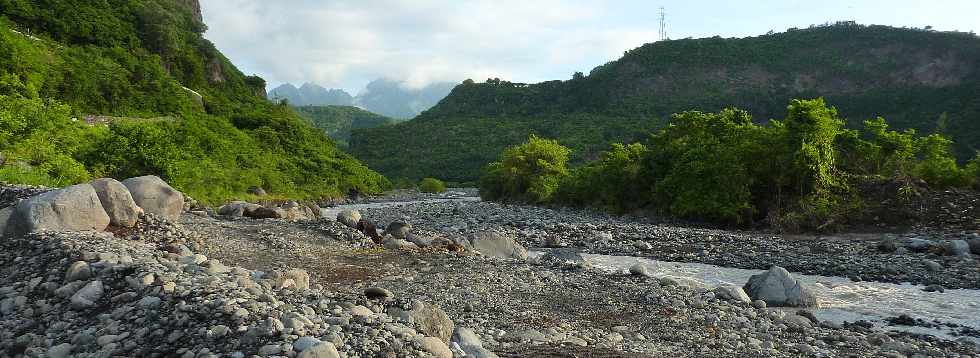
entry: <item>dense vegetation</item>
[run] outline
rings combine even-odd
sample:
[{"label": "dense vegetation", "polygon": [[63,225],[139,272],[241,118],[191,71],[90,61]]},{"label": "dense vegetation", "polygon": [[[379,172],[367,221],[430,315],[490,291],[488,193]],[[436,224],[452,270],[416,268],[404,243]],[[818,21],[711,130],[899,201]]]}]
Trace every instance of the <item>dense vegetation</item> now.
[{"label": "dense vegetation", "polygon": [[298,113],[312,122],[314,126],[324,131],[340,148],[347,148],[352,130],[372,128],[396,123],[396,120],[352,106],[304,106],[294,108]]},{"label": "dense vegetation", "polygon": [[385,175],[417,179],[428,175],[455,181],[471,181],[479,177],[480,169],[506,147],[520,143],[531,134],[557,139],[574,150],[571,162],[578,163],[595,158],[612,142],[632,142],[665,125],[671,114],[690,110],[717,111],[732,105],[750,112],[759,123],[782,115],[789,99],[823,97],[836,105],[847,128],[860,128],[862,118],[886,117],[895,129],[915,129],[921,133],[943,133],[954,141],[954,150],[960,163],[972,158],[980,145],[980,51],[980,40],[973,34],[859,25],[844,23],[739,39],[708,38],[664,41],[648,44],[625,53],[621,59],[596,68],[587,75],[578,72],[568,81],[552,81],[530,85],[491,79],[484,83],[464,82],[439,104],[413,120],[394,126],[353,132],[351,152]]},{"label": "dense vegetation", "polygon": [[[196,1],[182,0],[156,1],[124,0],[77,1],[73,0],[0,0],[0,159],[1,181],[63,186],[103,175],[119,178],[156,173],[200,201],[215,202],[244,194],[249,187],[259,186],[278,196],[313,198],[342,195],[349,190],[374,193],[390,185],[387,180],[337,149],[325,135],[288,108],[265,101],[263,79],[243,75],[201,35],[205,29]],[[96,114],[99,121],[87,123]]]},{"label": "dense vegetation", "polygon": [[440,180],[433,178],[425,178],[420,181],[418,188],[421,192],[426,193],[431,193],[436,194],[441,193],[446,191],[446,187],[445,183]]},{"label": "dense vegetation", "polygon": [[[553,140],[542,139],[532,135],[526,143],[509,148],[494,162],[488,165],[480,184],[482,196],[487,199],[602,207],[621,212],[649,209],[684,218],[743,225],[763,220],[782,229],[815,228],[845,221],[846,215],[861,207],[860,193],[853,191],[852,181],[870,177],[889,178],[907,183],[922,179],[933,187],[968,186],[980,184],[980,155],[963,167],[958,166],[950,150],[952,142],[938,133],[919,137],[914,130],[892,131],[882,117],[865,121],[863,130],[846,129],[835,108],[826,106],[823,99],[791,101],[785,119],[771,121],[766,125],[756,125],[746,111],[730,108],[717,113],[690,111],[673,115],[667,126],[644,143],[615,144],[597,159],[575,169],[567,169],[570,149]],[[907,184],[895,196],[909,195],[913,187]]]}]

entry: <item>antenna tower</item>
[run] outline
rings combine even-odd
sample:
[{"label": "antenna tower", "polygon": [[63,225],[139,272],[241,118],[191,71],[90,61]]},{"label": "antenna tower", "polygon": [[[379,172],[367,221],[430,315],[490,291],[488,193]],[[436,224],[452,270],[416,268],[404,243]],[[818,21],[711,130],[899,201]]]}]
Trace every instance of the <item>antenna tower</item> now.
[{"label": "antenna tower", "polygon": [[659,27],[660,25],[659,32],[660,38],[662,41],[668,39],[667,34],[667,28],[665,8],[661,5],[660,10]]}]

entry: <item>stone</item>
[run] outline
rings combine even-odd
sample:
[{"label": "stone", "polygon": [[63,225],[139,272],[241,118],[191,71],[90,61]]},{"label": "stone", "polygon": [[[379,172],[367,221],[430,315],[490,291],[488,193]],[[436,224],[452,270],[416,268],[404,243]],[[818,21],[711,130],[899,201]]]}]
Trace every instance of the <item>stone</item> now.
[{"label": "stone", "polygon": [[222,206],[217,210],[219,215],[235,217],[244,217],[247,213],[250,214],[263,206],[242,201],[234,201]]},{"label": "stone", "polygon": [[90,265],[85,261],[77,261],[70,265],[65,275],[65,282],[71,282],[75,281],[86,280],[92,277],[92,271]]},{"label": "stone", "polygon": [[158,215],[171,220],[177,220],[184,209],[184,198],[183,194],[173,188],[157,176],[144,176],[123,180],[122,184],[128,188],[135,202],[146,213]]},{"label": "stone", "polygon": [[284,275],[287,279],[293,279],[296,289],[310,289],[310,276],[308,272],[304,270],[300,269],[292,269],[285,272]]},{"label": "stone", "polygon": [[385,230],[385,234],[401,240],[405,240],[411,231],[412,228],[411,224],[401,221],[395,221],[390,223]]},{"label": "stone", "polygon": [[453,358],[452,352],[446,343],[438,338],[434,337],[424,337],[422,340],[422,346],[425,351],[430,353],[437,358]]},{"label": "stone", "polygon": [[942,265],[935,261],[926,259],[922,261],[928,271],[933,272],[939,272],[943,269]]},{"label": "stone", "polygon": [[946,289],[942,286],[937,284],[932,284],[934,285],[929,285],[924,288],[923,291],[928,292],[935,292],[944,293]]},{"label": "stone", "polygon": [[286,218],[287,214],[284,209],[279,208],[269,207],[259,207],[253,210],[245,212],[243,216],[256,219],[281,219]]},{"label": "stone", "polygon": [[268,344],[270,345],[265,345],[259,348],[258,355],[265,357],[278,355],[282,350],[281,346],[277,344]]},{"label": "stone", "polygon": [[515,241],[513,237],[507,236],[495,231],[484,231],[475,233],[463,239],[461,245],[466,248],[474,250],[485,256],[500,258],[509,258],[521,260],[527,260],[528,256],[527,251],[524,247]]},{"label": "stone", "polygon": [[247,193],[261,197],[266,196],[267,196],[267,192],[262,188],[253,186],[254,187],[250,187],[247,191]]},{"label": "stone", "polygon": [[356,306],[350,308],[349,310],[351,315],[354,316],[369,317],[374,316],[374,312],[372,311],[368,308],[360,305],[356,305]]},{"label": "stone", "polygon": [[768,306],[773,307],[787,306],[798,307],[819,307],[819,303],[815,295],[800,282],[792,277],[787,270],[778,266],[772,266],[768,271],[752,276],[743,288],[751,298],[765,301]]},{"label": "stone", "polygon": [[467,357],[482,358],[497,358],[497,355],[483,347],[482,341],[476,333],[467,328],[461,327],[457,327],[452,337],[452,342],[460,347]]},{"label": "stone", "polygon": [[389,238],[383,242],[383,247],[387,249],[395,250],[404,249],[416,249],[419,247],[413,243],[406,240],[394,238]]},{"label": "stone", "polygon": [[44,231],[104,231],[109,224],[110,219],[103,208],[94,187],[89,184],[79,184],[62,189],[47,192],[19,202],[8,222],[7,234],[20,235],[28,233]]},{"label": "stone", "polygon": [[364,292],[365,296],[369,299],[376,300],[381,300],[385,301],[393,299],[395,295],[391,291],[384,288],[378,287],[368,287]]},{"label": "stone", "polygon": [[564,266],[568,265],[577,266],[585,265],[585,259],[581,255],[577,249],[571,248],[563,248],[551,250],[542,256],[540,260],[541,264]]},{"label": "stone", "polygon": [[905,245],[906,248],[914,252],[922,252],[929,251],[933,247],[937,245],[934,241],[917,238],[910,238],[906,240]]},{"label": "stone", "polygon": [[353,228],[357,228],[358,224],[362,218],[360,213],[356,210],[344,210],[337,214],[336,220],[341,223],[349,227]]},{"label": "stone", "polygon": [[[972,238],[967,240],[971,252],[976,255],[980,255],[980,238]],[[0,215],[0,221],[2,221],[2,215]],[[0,227],[2,227],[2,223],[0,223]]]},{"label": "stone", "polygon": [[647,277],[651,276],[651,275],[647,268],[643,265],[639,263],[633,265],[629,268],[629,272],[631,275],[638,276]]},{"label": "stone", "polygon": [[64,343],[51,347],[47,352],[47,358],[66,358],[70,356],[72,351],[74,347],[68,343]]},{"label": "stone", "polygon": [[103,283],[97,280],[89,283],[72,295],[70,299],[71,307],[78,310],[90,308],[95,306],[97,301],[101,299],[104,294]]},{"label": "stone", "polygon": [[293,342],[293,350],[300,352],[306,351],[322,342],[318,339],[311,337],[305,336],[299,338]]},{"label": "stone", "polygon": [[722,299],[739,302],[746,303],[752,303],[752,300],[744,290],[743,288],[732,285],[723,285],[714,289],[715,296]]},{"label": "stone", "polygon": [[397,317],[410,324],[414,324],[418,330],[428,336],[436,337],[440,339],[445,343],[449,343],[455,328],[455,324],[441,308],[432,305],[424,304],[416,304],[414,308],[410,310],[405,310],[395,307],[389,309],[389,315],[393,317]]},{"label": "stone", "polygon": [[138,220],[142,210],[135,202],[127,187],[115,179],[107,178],[93,180],[90,184],[94,187],[103,207],[110,219],[110,224],[119,227],[134,227]]},{"label": "stone", "polygon": [[340,358],[340,355],[333,343],[326,342],[322,342],[300,352],[297,356],[297,358]]},{"label": "stone", "polygon": [[971,249],[967,241],[963,240],[949,240],[943,242],[944,254],[951,256],[970,256]]},{"label": "stone", "polygon": [[370,238],[376,244],[380,244],[384,241],[382,235],[377,232],[377,227],[374,223],[369,220],[363,218],[357,222],[356,229]]},{"label": "stone", "polygon": [[6,208],[0,209],[0,238],[7,237],[7,228],[11,218],[14,212],[14,207],[8,207]]}]

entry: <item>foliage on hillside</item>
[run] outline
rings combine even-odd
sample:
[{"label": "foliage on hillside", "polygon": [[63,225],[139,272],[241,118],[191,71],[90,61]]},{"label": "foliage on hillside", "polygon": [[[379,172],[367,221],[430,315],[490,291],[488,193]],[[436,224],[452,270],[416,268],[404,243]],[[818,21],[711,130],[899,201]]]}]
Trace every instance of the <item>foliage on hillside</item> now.
[{"label": "foliage on hillside", "polygon": [[[823,97],[836,105],[848,128],[860,128],[864,118],[886,117],[895,128],[947,134],[956,144],[954,150],[961,162],[973,157],[980,143],[980,40],[973,34],[858,25],[846,23],[741,39],[706,38],[664,41],[648,44],[625,53],[621,59],[596,68],[587,75],[576,73],[571,80],[524,84],[491,79],[484,83],[464,82],[436,106],[411,121],[394,127],[355,132],[351,152],[388,176],[417,178],[430,175],[462,181],[475,179],[488,158],[470,153],[493,152],[521,142],[531,132],[560,140],[577,152],[574,162],[593,158],[611,142],[631,142],[636,133],[622,128],[641,130],[663,126],[671,114],[690,110],[717,111],[730,106],[746,109],[759,122],[782,115],[789,99]],[[539,130],[552,124],[592,117],[597,123],[563,133],[543,134]],[[478,137],[499,127],[508,135],[490,146]],[[403,150],[394,154],[383,149],[394,139]],[[411,133],[382,142],[376,139],[393,133]],[[442,163],[464,163],[462,172]],[[429,148],[437,142],[442,148]]]},{"label": "foliage on hillside", "polygon": [[[93,1],[53,0],[0,0],[0,63],[0,151],[6,159],[0,168],[0,180],[62,186],[99,176],[124,177],[156,173],[199,200],[215,202],[244,194],[249,186],[260,186],[276,195],[304,198],[339,196],[352,189],[374,193],[388,186],[387,180],[337,149],[324,135],[290,109],[268,103],[264,97],[264,79],[242,74],[201,35],[206,27],[195,18],[186,1],[103,0]],[[82,124],[88,114],[132,118],[114,121],[107,127]],[[172,120],[139,120],[148,117],[166,117]]]},{"label": "foliage on hillside", "polygon": [[300,115],[310,120],[314,126],[324,131],[339,147],[347,148],[351,135],[351,131],[357,129],[365,129],[394,124],[396,120],[352,106],[303,106],[294,108]]},{"label": "foliage on hillside", "polygon": [[[553,141],[531,136],[528,142],[509,148],[494,162],[488,165],[480,185],[482,196],[487,199],[600,207],[620,212],[650,209],[681,218],[746,225],[762,219],[783,229],[814,228],[846,220],[846,215],[861,207],[860,195],[853,190],[851,181],[864,176],[887,178],[907,183],[922,179],[933,187],[968,186],[980,184],[977,169],[980,165],[980,155],[962,168],[956,164],[950,151],[951,142],[939,134],[918,137],[914,131],[890,131],[882,118],[866,121],[863,130],[845,129],[836,109],[825,104],[823,99],[792,101],[785,119],[756,125],[746,111],[732,108],[716,113],[689,111],[672,116],[669,124],[643,144],[614,144],[596,160],[571,170],[565,167],[571,150]],[[894,195],[900,197],[915,187],[908,185]]]}]

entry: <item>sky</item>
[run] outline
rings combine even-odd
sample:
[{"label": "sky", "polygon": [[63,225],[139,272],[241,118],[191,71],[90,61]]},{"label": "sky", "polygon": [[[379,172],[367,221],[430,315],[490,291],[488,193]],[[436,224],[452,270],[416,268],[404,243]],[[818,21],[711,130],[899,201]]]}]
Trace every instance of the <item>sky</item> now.
[{"label": "sky", "polygon": [[668,38],[743,37],[839,21],[921,28],[931,26],[937,30],[976,31],[980,25],[980,0],[926,1],[904,0],[745,0],[741,1],[657,0],[335,0],[201,0],[203,14],[209,29],[205,35],[246,74],[258,74],[267,80],[270,88],[286,82],[298,85],[309,81],[328,88],[342,88],[355,95],[370,81],[380,77],[403,81],[407,87],[420,87],[433,82],[459,82],[468,78],[481,82],[489,78],[529,83],[568,78],[576,71],[587,73],[593,68],[621,57],[624,51],[659,40],[660,7],[665,8]]}]

